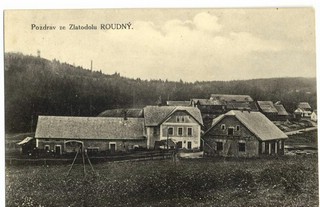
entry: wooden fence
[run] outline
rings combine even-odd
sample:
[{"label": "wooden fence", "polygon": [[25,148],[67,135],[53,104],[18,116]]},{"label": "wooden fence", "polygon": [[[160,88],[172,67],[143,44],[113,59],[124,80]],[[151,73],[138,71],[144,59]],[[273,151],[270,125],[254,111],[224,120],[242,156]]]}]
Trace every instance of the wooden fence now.
[{"label": "wooden fence", "polygon": [[[174,155],[174,152],[168,152],[161,151],[157,152],[145,152],[130,154],[117,155],[101,156],[90,156],[90,160],[92,164],[103,162],[115,162],[136,161],[153,160],[172,159]],[[71,164],[73,160],[73,157],[63,158],[64,157],[54,158],[24,158],[6,157],[5,160],[7,166],[12,165],[54,165],[67,164]],[[77,164],[82,164],[82,158],[80,157],[75,160],[76,165]]]}]

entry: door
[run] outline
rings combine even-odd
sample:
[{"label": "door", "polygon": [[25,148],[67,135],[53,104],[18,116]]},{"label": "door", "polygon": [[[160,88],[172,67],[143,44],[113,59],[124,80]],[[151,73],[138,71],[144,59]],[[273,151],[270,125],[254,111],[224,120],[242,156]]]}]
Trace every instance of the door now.
[{"label": "door", "polygon": [[180,142],[177,142],[177,148],[180,149],[182,148],[182,141],[178,141]]},{"label": "door", "polygon": [[111,153],[114,153],[116,150],[116,144],[114,143],[110,143],[110,149]]},{"label": "door", "polygon": [[187,146],[188,149],[191,149],[192,147],[192,142],[190,141],[188,141]]},{"label": "door", "polygon": [[61,153],[61,146],[57,145],[56,147],[55,145],[55,154],[60,155]]}]

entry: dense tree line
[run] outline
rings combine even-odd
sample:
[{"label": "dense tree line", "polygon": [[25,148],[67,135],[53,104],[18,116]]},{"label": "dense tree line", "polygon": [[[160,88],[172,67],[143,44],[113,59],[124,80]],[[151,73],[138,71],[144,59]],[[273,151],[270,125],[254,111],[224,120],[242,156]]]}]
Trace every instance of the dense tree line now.
[{"label": "dense tree line", "polygon": [[142,107],[146,105],[164,104],[168,100],[189,100],[192,98],[209,98],[210,94],[214,93],[227,94],[248,94],[255,100],[262,100],[281,101],[290,113],[294,109],[296,104],[301,101],[308,101],[314,107],[316,107],[316,78],[280,78],[247,80],[227,81],[212,81],[188,83],[181,80],[177,82],[165,80],[150,80],[132,79],[123,77],[118,73],[107,75],[97,71],[93,71],[54,60],[50,61],[39,57],[29,56],[18,53],[5,53],[5,116],[6,132],[25,132],[35,130],[36,123],[38,115],[52,115],[95,116],[107,109],[135,107]]}]

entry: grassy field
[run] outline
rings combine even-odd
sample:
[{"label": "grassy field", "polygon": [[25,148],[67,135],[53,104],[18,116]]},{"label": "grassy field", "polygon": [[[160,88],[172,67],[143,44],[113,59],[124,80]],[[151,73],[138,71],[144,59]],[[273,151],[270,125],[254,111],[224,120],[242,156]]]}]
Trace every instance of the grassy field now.
[{"label": "grassy field", "polygon": [[77,165],[71,172],[71,176],[65,177],[70,165],[44,166],[6,166],[6,206],[13,206],[318,206],[318,191],[317,158],[316,155],[296,156],[273,158],[252,159],[248,160],[222,159],[181,160],[175,163],[170,160],[137,162],[103,163],[93,165],[97,175],[89,174],[84,179],[82,165]]}]

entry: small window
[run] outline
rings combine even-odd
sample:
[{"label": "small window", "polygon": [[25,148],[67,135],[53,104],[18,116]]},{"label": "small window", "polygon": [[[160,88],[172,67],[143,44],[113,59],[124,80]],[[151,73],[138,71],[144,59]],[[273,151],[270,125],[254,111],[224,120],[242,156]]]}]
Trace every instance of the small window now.
[{"label": "small window", "polygon": [[185,122],[185,117],[183,115],[181,118],[181,122]]},{"label": "small window", "polygon": [[236,131],[240,131],[240,126],[238,124],[236,127]]},{"label": "small window", "polygon": [[245,143],[239,143],[239,152],[245,152]]},{"label": "small window", "polygon": [[280,139],[279,144],[279,149],[282,149],[282,141]]},{"label": "small window", "polygon": [[158,133],[158,129],[159,128],[155,127],[153,129],[153,135],[157,135]]},{"label": "small window", "polygon": [[261,146],[262,150],[262,153],[265,153],[265,142],[262,142],[262,148]]},{"label": "small window", "polygon": [[50,145],[45,145],[44,147],[45,151],[49,151],[50,149]]},{"label": "small window", "polygon": [[221,124],[221,130],[225,130],[226,126],[225,128],[225,124]]},{"label": "small window", "polygon": [[221,142],[216,142],[217,150],[218,151],[222,151],[223,149],[223,143]]},{"label": "small window", "polygon": [[178,115],[176,118],[176,122],[180,122],[180,117]]},{"label": "small window", "polygon": [[169,128],[168,129],[168,135],[173,135],[173,128],[171,127]]},{"label": "small window", "polygon": [[234,128],[233,127],[229,127],[228,130],[228,135],[231,135],[231,137],[234,133]]},{"label": "small window", "polygon": [[193,135],[193,131],[192,128],[188,128],[188,136],[192,136]]},{"label": "small window", "polygon": [[183,129],[182,128],[178,128],[178,135],[182,136],[183,132]]}]

